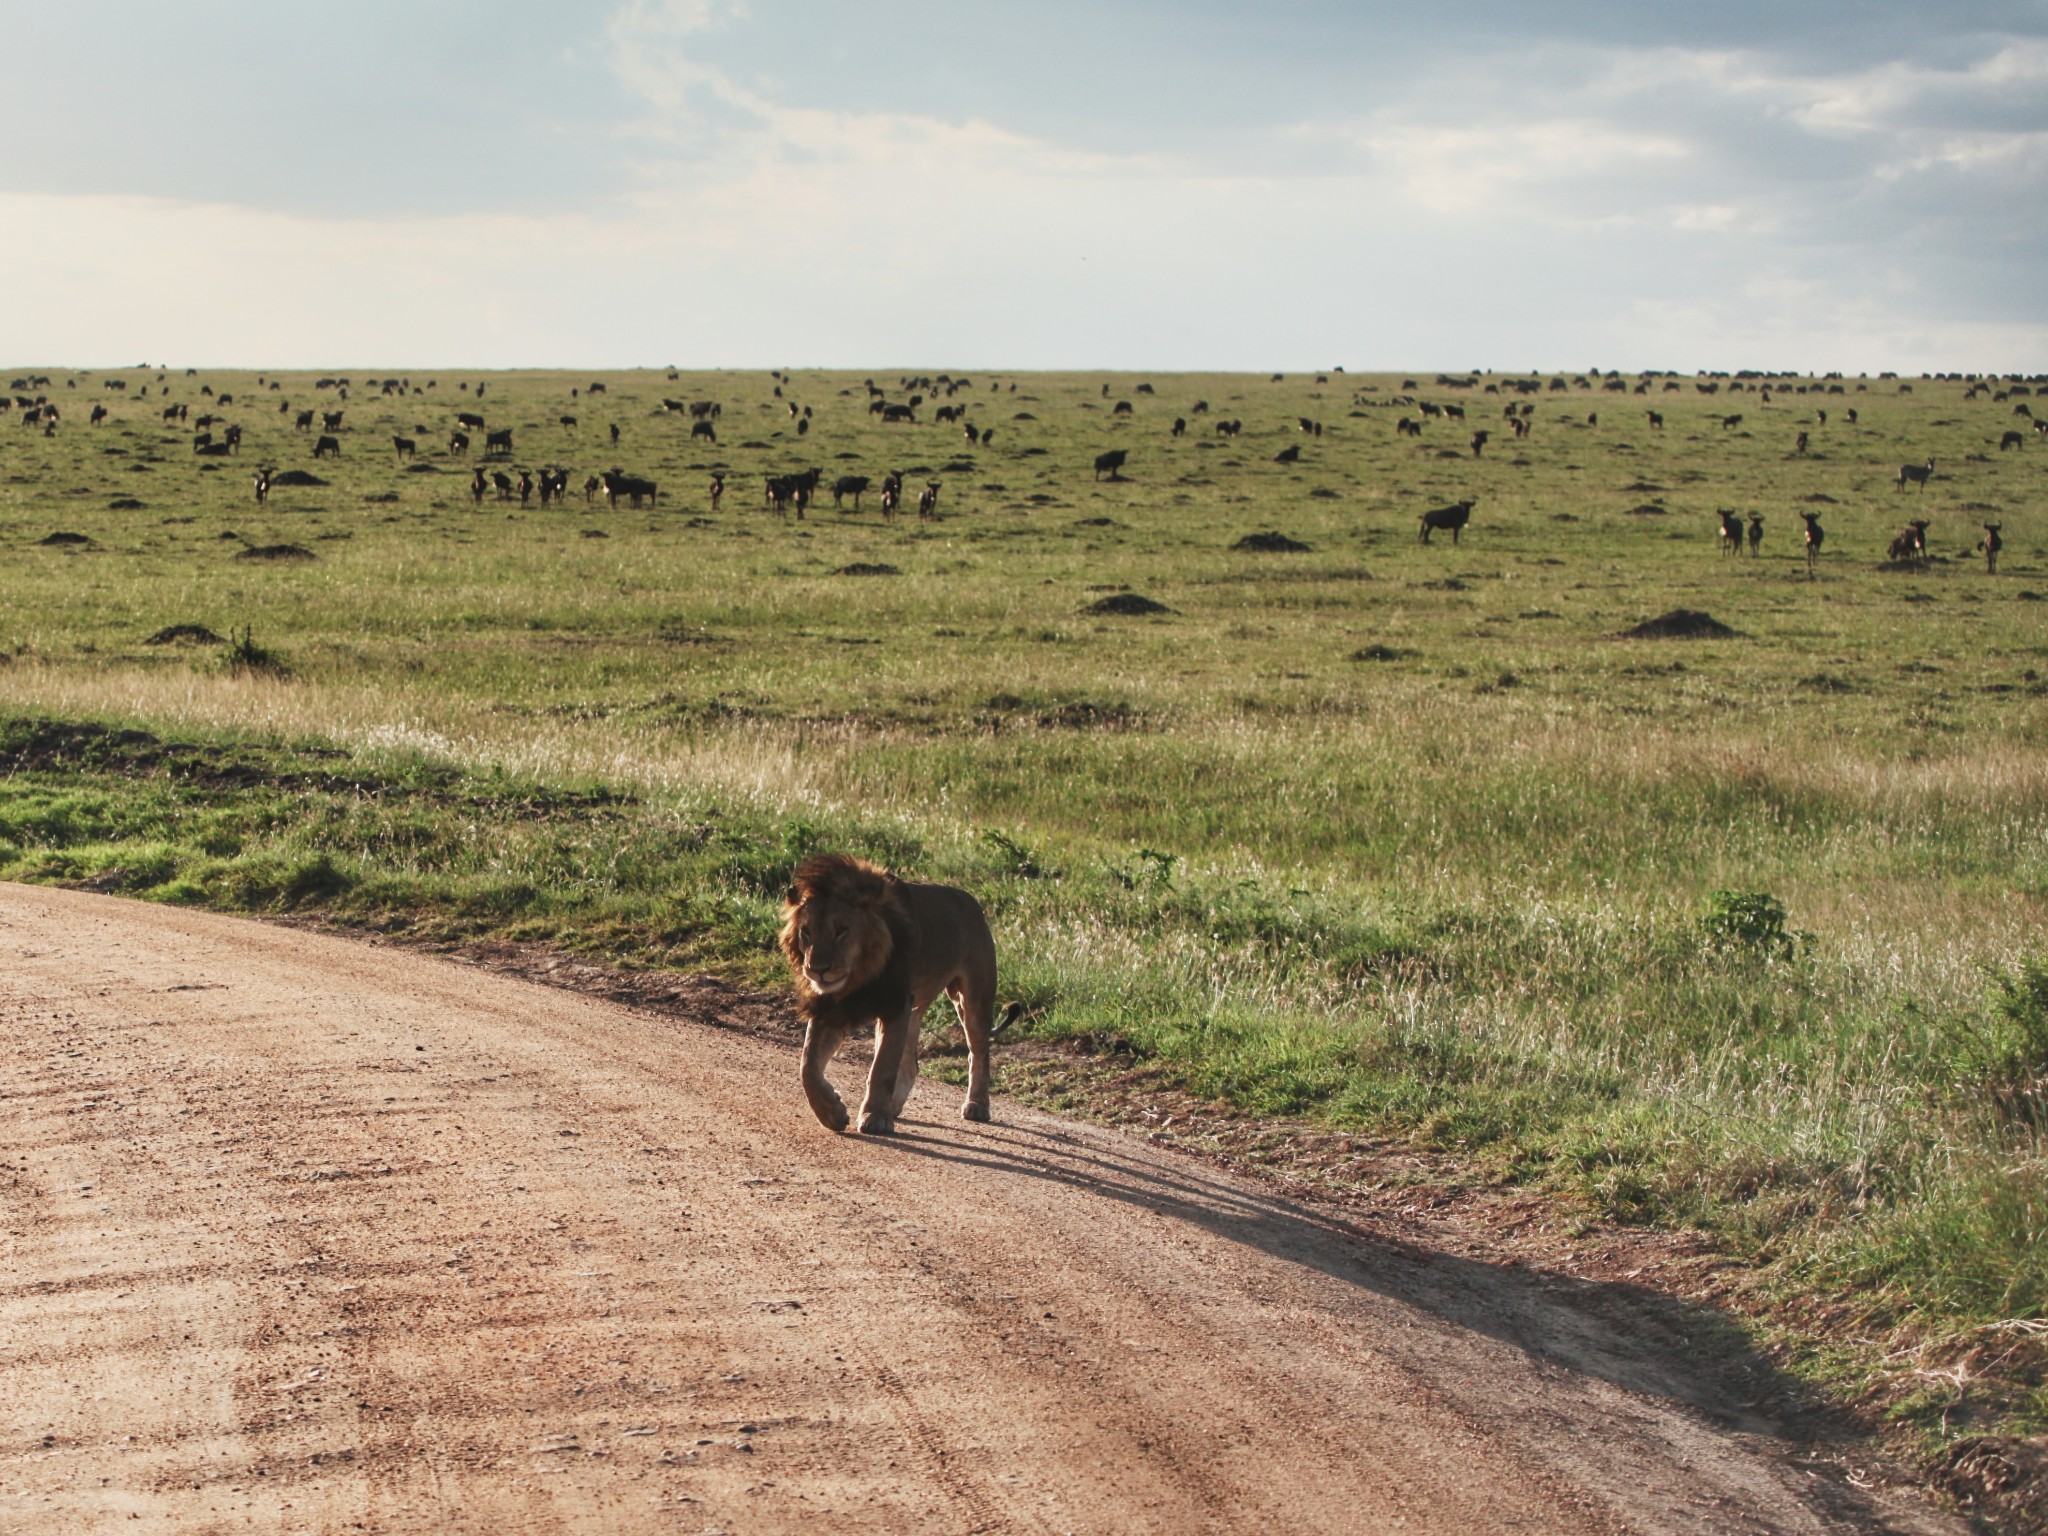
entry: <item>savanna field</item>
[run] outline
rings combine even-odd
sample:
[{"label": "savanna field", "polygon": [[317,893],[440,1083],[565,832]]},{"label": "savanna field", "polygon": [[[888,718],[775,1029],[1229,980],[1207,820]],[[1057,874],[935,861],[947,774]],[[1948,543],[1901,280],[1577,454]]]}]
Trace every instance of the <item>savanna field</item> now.
[{"label": "savanna field", "polygon": [[[1232,375],[697,373],[347,375],[28,368],[0,440],[0,875],[248,912],[297,912],[414,936],[532,938],[616,962],[773,980],[775,903],[803,854],[842,847],[983,896],[1031,1036],[1158,1068],[1181,1087],[1240,1107],[1454,1153],[1479,1177],[1547,1187],[1594,1219],[1701,1228],[1783,1291],[1836,1303],[1805,1367],[1941,1435],[2048,1428],[2040,1351],[2048,1292],[2048,556],[2048,399],[2007,381],[1554,375]],[[569,470],[565,504],[470,492],[481,449],[449,451],[457,411],[514,433],[504,472]],[[763,477],[818,468],[824,486],[803,517],[765,507]],[[614,465],[660,488],[639,510],[583,488]],[[1759,552],[1723,553],[1719,510],[1763,515]],[[1462,539],[1416,537],[1423,511],[1472,500]],[[343,412],[336,459],[293,424],[305,410]],[[238,453],[194,453],[201,416],[242,428]],[[1709,633],[1624,634],[1677,609],[1711,616]],[[1927,521],[1925,558],[1886,558],[1909,517]],[[714,443],[663,401],[717,403]],[[1798,514],[1818,513],[1827,538],[1810,580]],[[877,493],[887,471],[905,475],[905,508],[885,522]],[[869,404],[917,396],[915,423],[884,423]],[[858,512],[829,493],[842,475],[871,478]],[[262,466],[324,481],[252,491]],[[19,422],[39,396],[60,408],[55,431]],[[1932,460],[1927,485],[1895,489],[1898,466]],[[2004,539],[1994,575],[1979,548],[1988,521]]]}]

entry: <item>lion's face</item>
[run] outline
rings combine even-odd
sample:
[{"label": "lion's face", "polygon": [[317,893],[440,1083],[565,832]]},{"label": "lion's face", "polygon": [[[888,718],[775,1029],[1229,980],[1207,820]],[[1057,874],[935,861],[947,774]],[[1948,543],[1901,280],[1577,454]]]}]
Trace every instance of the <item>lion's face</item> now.
[{"label": "lion's face", "polygon": [[782,937],[784,949],[805,985],[816,995],[830,996],[855,988],[878,973],[889,960],[891,939],[885,922],[874,908],[814,895],[787,909]]}]

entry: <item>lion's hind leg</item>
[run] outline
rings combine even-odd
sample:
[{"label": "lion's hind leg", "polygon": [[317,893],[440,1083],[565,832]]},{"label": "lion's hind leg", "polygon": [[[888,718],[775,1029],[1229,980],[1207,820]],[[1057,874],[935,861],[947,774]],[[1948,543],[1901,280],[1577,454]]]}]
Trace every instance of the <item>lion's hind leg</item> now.
[{"label": "lion's hind leg", "polygon": [[991,1043],[995,1028],[992,990],[970,992],[966,984],[956,984],[949,992],[961,1021],[970,1056],[968,1089],[961,1111],[962,1118],[971,1122],[986,1122],[990,1119]]},{"label": "lion's hind leg", "polygon": [[826,1077],[826,1070],[846,1036],[844,1025],[821,1025],[814,1022],[807,1029],[802,1058],[802,1083],[807,1100],[821,1123],[836,1132],[846,1131],[850,1116],[845,1104]]}]

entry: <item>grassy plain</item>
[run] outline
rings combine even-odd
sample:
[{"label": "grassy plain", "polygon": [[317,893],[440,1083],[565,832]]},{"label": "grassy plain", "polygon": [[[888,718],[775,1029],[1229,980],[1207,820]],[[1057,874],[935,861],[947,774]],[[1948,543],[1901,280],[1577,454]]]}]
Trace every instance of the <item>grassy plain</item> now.
[{"label": "grassy plain", "polygon": [[[1459,1151],[1485,1174],[1549,1185],[1605,1217],[1703,1226],[1789,1287],[1829,1294],[1868,1343],[1816,1368],[1879,1371],[1898,1410],[1944,1434],[2048,1424],[2037,1349],[2048,1288],[2048,439],[2000,451],[2016,403],[1950,380],[1773,380],[1775,398],[1687,378],[1452,387],[1435,376],[974,375],[903,426],[879,423],[860,374],[410,374],[411,394],[315,388],[313,375],[47,371],[61,426],[0,428],[0,713],[0,874],[257,911],[312,906],[379,926],[540,936],[634,962],[769,976],[774,897],[803,852],[841,845],[983,893],[1033,1031],[1159,1062],[1196,1092]],[[805,469],[943,482],[938,523],[816,504],[801,522],[762,510],[761,475]],[[515,430],[515,466],[572,468],[566,508],[469,497],[469,464],[445,451],[457,409]],[[239,456],[205,460],[160,416],[166,398],[244,426]],[[583,476],[615,463],[662,486],[651,510],[585,503]],[[149,640],[178,624],[247,629],[276,664],[236,665],[222,646]],[[1734,636],[1626,640],[1623,629],[1677,608],[1707,611]],[[1765,515],[1760,558],[1718,553],[1716,508]],[[1416,540],[1420,511],[1468,496],[1478,505],[1461,543]],[[292,412],[343,409],[342,458],[315,463]],[[662,399],[720,401],[717,445],[696,443]],[[1929,519],[1928,561],[1893,567],[1884,548],[1906,516]],[[250,494],[258,464],[312,469],[330,484]],[[1468,412],[1397,437],[1408,395]],[[1809,582],[1797,513],[1820,511],[1828,537]],[[935,404],[963,406],[990,446],[931,421]],[[1125,592],[1165,605],[1149,617],[1088,611]],[[1898,464],[1938,462],[1925,491],[1893,490]],[[1986,519],[2004,525],[1997,575],[1974,550]],[[1235,547],[1272,530],[1309,547],[1292,553]],[[1092,458],[1125,447],[1124,477],[1096,480]],[[1516,440],[1502,410],[1527,399],[1535,426]]]}]

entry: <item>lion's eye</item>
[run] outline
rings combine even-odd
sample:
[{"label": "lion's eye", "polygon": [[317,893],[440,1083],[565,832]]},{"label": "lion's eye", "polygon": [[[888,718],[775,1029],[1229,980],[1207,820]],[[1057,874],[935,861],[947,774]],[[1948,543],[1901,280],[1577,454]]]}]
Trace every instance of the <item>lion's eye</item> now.
[{"label": "lion's eye", "polygon": [[808,927],[801,927],[798,931],[799,944],[808,945],[811,941],[811,933]]},{"label": "lion's eye", "polygon": [[840,924],[835,927],[834,934],[834,938],[841,938],[845,937],[849,930],[848,926],[844,924]]}]

